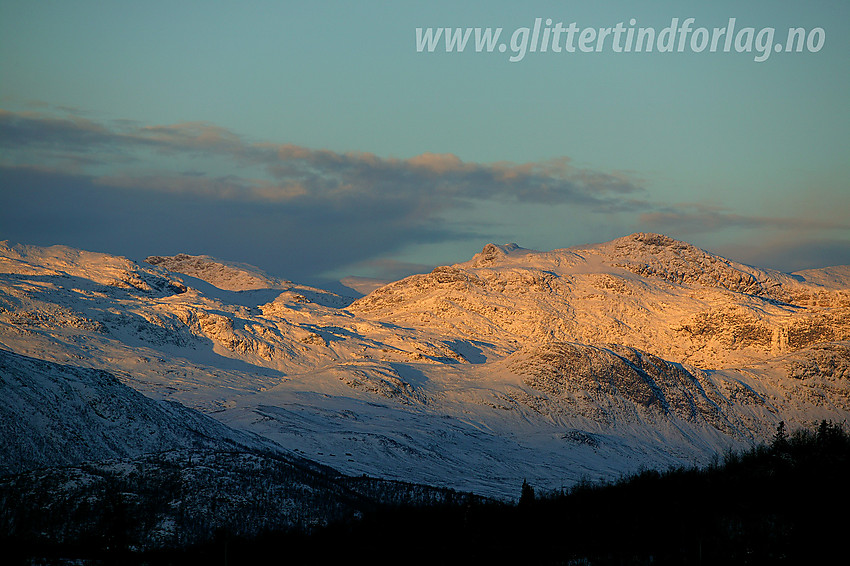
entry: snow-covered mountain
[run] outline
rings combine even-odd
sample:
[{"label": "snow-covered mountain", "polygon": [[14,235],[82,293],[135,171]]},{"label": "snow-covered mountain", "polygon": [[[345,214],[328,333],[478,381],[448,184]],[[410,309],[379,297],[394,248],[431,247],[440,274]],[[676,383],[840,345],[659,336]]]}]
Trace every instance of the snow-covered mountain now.
[{"label": "snow-covered mountain", "polygon": [[501,497],[515,497],[523,479],[547,490],[585,479],[611,478],[635,469],[704,462],[723,449],[769,438],[781,419],[791,428],[825,418],[842,420],[850,416],[850,267],[839,267],[788,274],[743,265],[658,234],[634,234],[608,243],[545,252],[489,244],[469,261],[385,285],[354,302],[331,293],[270,278],[257,270],[200,256],[150,257],[154,265],[60,247],[0,246],[0,347],[32,358],[111,372],[124,384],[156,400],[171,400],[206,413],[233,429],[254,433],[294,452],[353,475],[363,474],[458,488]]},{"label": "snow-covered mountain", "polygon": [[821,276],[825,271],[813,270],[794,275],[744,266],[659,234],[635,234],[603,244],[545,252],[527,251],[513,244],[505,246],[488,245],[469,261],[387,285],[351,305],[351,312],[400,324],[461,334],[499,343],[529,344],[562,340],[586,343],[616,343],[636,347],[667,359],[706,368],[720,368],[758,361],[823,341],[844,340],[850,337],[850,290],[839,274],[847,278],[850,268],[832,268],[832,278]]},{"label": "snow-covered mountain", "polygon": [[86,369],[39,360],[0,350],[0,436],[4,448],[0,461],[0,475],[49,466],[64,466],[107,459],[136,458],[147,454],[171,450],[204,449],[230,450],[242,448],[271,450],[275,448],[271,443],[257,437],[230,429],[214,419],[173,402],[155,401],[122,384],[112,375],[102,370]]}]

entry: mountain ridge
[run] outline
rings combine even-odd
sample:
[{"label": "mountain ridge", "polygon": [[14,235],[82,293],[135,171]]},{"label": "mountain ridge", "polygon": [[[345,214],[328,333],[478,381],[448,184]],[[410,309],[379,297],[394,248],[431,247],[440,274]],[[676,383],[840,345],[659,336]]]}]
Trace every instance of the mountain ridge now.
[{"label": "mountain ridge", "polygon": [[[637,233],[607,243],[542,252],[513,247],[510,254],[491,243],[467,262],[435,268],[430,274],[414,275],[376,290],[351,304],[350,311],[400,323],[457,329],[457,319],[483,319],[477,329],[470,323],[459,329],[477,338],[503,332],[522,342],[522,333],[536,340],[577,340],[581,342],[621,342],[676,361],[699,364],[703,367],[721,367],[780,353],[792,343],[798,348],[807,344],[806,335],[828,326],[836,330],[831,337],[838,340],[850,337],[850,327],[842,321],[850,317],[850,296],[845,287],[829,286],[830,277],[821,277],[821,284],[807,285],[792,275],[745,266],[661,235]],[[832,268],[832,281],[849,269]],[[818,318],[824,315],[830,320],[827,326]],[[817,314],[798,316],[806,309]]]}]

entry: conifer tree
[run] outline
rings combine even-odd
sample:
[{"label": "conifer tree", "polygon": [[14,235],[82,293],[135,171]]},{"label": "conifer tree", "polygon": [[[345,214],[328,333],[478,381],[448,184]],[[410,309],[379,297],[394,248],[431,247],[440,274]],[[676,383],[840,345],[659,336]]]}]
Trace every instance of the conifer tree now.
[{"label": "conifer tree", "polygon": [[521,490],[521,495],[519,501],[519,505],[524,506],[533,503],[535,500],[535,493],[533,487],[524,479]]},{"label": "conifer tree", "polygon": [[776,433],[773,438],[771,446],[773,450],[777,451],[781,451],[786,449],[788,445],[788,436],[785,425],[784,421],[780,421],[777,427]]}]

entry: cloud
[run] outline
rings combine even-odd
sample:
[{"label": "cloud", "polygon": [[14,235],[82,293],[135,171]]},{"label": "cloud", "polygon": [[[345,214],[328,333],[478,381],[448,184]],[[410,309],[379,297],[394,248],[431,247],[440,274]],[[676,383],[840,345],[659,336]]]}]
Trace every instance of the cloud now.
[{"label": "cloud", "polygon": [[[47,241],[103,249],[103,241],[139,254],[193,252],[280,266],[275,270],[287,277],[309,276],[345,264],[401,275],[403,270],[368,262],[409,245],[431,244],[469,238],[490,239],[480,232],[481,223],[446,222],[447,213],[470,208],[474,202],[527,203],[576,206],[586,210],[606,211],[623,206],[624,197],[638,203],[646,191],[624,175],[576,168],[567,157],[538,163],[469,163],[452,154],[427,153],[404,159],[363,152],[338,152],[289,144],[255,143],[212,123],[194,122],[166,125],[145,125],[125,120],[99,122],[82,116],[0,111],[0,174],[4,235],[35,243]],[[116,221],[117,214],[129,215]]]},{"label": "cloud", "polygon": [[434,269],[434,265],[400,261],[388,258],[373,258],[359,263],[361,264],[352,266],[355,268],[360,267],[367,268],[367,271],[374,273],[377,277],[387,282],[400,279],[412,274],[427,273]]},{"label": "cloud", "polygon": [[788,272],[825,266],[850,264],[850,248],[847,237],[850,224],[848,220],[829,220],[820,215],[815,218],[800,216],[763,216],[738,214],[724,207],[685,203],[639,214],[639,224],[645,229],[656,231],[695,241],[705,237],[712,245],[705,246],[715,252],[735,260],[761,267],[766,267]]},{"label": "cloud", "polygon": [[[192,185],[197,192],[216,198],[256,198],[278,201],[296,198],[324,200],[364,198],[407,198],[418,207],[429,202],[432,209],[456,205],[463,199],[502,199],[510,201],[550,203],[569,203],[605,208],[622,195],[642,193],[644,189],[623,175],[576,168],[565,158],[538,163],[509,163],[483,164],[464,162],[455,155],[426,153],[406,159],[384,158],[365,152],[342,153],[287,144],[249,143],[234,133],[209,123],[186,123],[163,126],[140,126],[125,122],[117,122],[110,126],[75,116],[65,117],[0,111],[0,144],[17,164],[33,165],[59,162],[55,150],[60,149],[66,161],[75,155],[81,165],[84,157],[98,151],[101,160],[113,158],[116,168],[126,164],[128,154],[141,159],[147,151],[174,159],[201,155],[211,160],[228,160],[235,168],[246,170],[246,177],[232,183],[244,187],[246,191],[221,191],[221,178],[212,178],[208,191],[201,182]],[[139,187],[158,188],[150,181],[156,177],[171,178],[157,189],[167,192],[171,186],[182,192],[190,189],[189,185],[177,182],[173,172],[146,171],[142,174],[114,171],[104,179],[122,179],[119,186],[128,186],[131,176],[138,175]],[[152,158],[149,166],[154,168],[159,160]]]},{"label": "cloud", "polygon": [[[409,248],[468,241],[470,255],[489,241],[504,242],[539,233],[542,238],[573,228],[614,237],[633,231],[660,231],[685,239],[695,235],[724,235],[745,230],[807,234],[796,241],[813,241],[827,230],[848,230],[846,221],[825,222],[801,217],[768,217],[699,204],[658,204],[634,174],[577,167],[568,157],[528,163],[475,163],[447,153],[425,153],[407,158],[387,157],[365,152],[342,152],[249,140],[209,122],[191,122],[168,125],[148,125],[126,120],[96,121],[79,113],[0,112],[0,236],[34,244],[58,243],[135,256],[202,253],[256,264],[281,276],[304,281],[347,265],[371,275],[405,275],[419,269],[415,262],[390,265],[377,261]],[[544,210],[552,225],[535,225],[535,212]],[[562,247],[569,242],[555,240],[550,247]]]},{"label": "cloud", "polygon": [[159,146],[161,150],[192,151],[200,151],[239,154],[243,144],[239,136],[225,129],[206,122],[188,122],[165,126],[147,126],[128,132],[128,142]]},{"label": "cloud", "polygon": [[850,222],[846,221],[842,222],[828,221],[822,218],[815,219],[798,217],[773,217],[737,214],[725,208],[693,204],[683,204],[673,207],[667,207],[663,210],[640,213],[639,218],[641,225],[658,232],[686,233],[691,234],[714,233],[730,229],[749,229],[753,230],[772,229],[790,231],[819,231],[833,229],[850,229]]},{"label": "cloud", "polygon": [[140,259],[152,254],[171,255],[181,252],[210,255],[259,265],[276,274],[308,283],[325,271],[387,255],[407,242],[434,243],[470,236],[463,228],[439,222],[411,223],[391,205],[342,210],[306,204],[295,206],[256,200],[225,200],[205,197],[192,190],[152,194],[148,189],[129,186],[117,188],[90,176],[26,167],[0,167],[0,234],[0,238],[39,245],[63,244]]},{"label": "cloud", "polygon": [[37,148],[44,149],[61,148],[70,152],[82,153],[115,144],[120,138],[106,127],[86,119],[78,117],[63,118],[28,112],[14,113],[0,109],[0,146],[8,151],[19,152],[23,150],[32,151]]},{"label": "cloud", "polygon": [[437,154],[428,152],[414,157],[407,160],[408,164],[414,168],[418,168],[436,175],[451,173],[456,173],[460,171],[471,171],[474,167],[469,164],[465,164],[456,156],[452,154]]},{"label": "cloud", "polygon": [[731,259],[761,267],[767,267],[787,272],[838,265],[850,265],[850,248],[846,240],[836,239],[811,238],[801,239],[797,237],[784,235],[778,238],[756,243],[737,243],[733,246],[720,246],[714,251]]}]

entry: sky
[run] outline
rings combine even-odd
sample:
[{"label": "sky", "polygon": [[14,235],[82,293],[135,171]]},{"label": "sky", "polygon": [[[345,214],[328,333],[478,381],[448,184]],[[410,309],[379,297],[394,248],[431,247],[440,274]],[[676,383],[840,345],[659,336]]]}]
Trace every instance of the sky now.
[{"label": "sky", "polygon": [[[634,232],[660,232],[743,262],[787,271],[850,263],[850,3],[829,1],[683,2],[397,2],[3,1],[0,5],[0,239],[35,245],[61,244],[142,259],[148,255],[201,254],[254,264],[274,275],[309,283],[355,275],[391,279],[468,259],[489,242],[547,250],[610,240]],[[626,51],[626,35],[582,44],[592,51],[566,50],[566,40],[543,51],[541,37],[554,38],[556,23],[583,29],[652,28],[658,37],[676,21],[677,34],[689,17],[691,29],[726,29],[734,17],[737,35],[728,52],[699,47],[699,32],[684,36],[683,51]],[[446,52],[444,41],[433,52],[417,51],[416,28],[501,28],[505,51],[475,52],[473,36],[463,53]],[[802,52],[782,50],[789,28],[804,28]],[[538,17],[537,49],[530,48]]]}]

